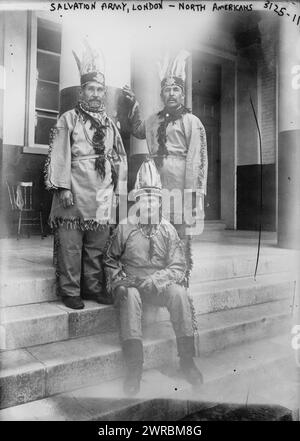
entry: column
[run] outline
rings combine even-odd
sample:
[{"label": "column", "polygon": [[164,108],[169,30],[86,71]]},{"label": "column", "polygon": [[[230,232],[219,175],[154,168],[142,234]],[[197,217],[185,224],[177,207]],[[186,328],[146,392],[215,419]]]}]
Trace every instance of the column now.
[{"label": "column", "polygon": [[[141,116],[143,120],[152,114],[159,111],[162,107],[160,96],[160,82],[157,65],[157,51],[148,47],[148,48],[142,47],[144,48],[134,48],[131,55],[131,87],[135,94],[140,106]],[[129,174],[129,189],[132,189],[135,182],[136,174],[148,151],[146,140],[135,139],[132,135],[130,145]]]},{"label": "column", "polygon": [[[140,105],[141,117],[146,118],[155,112],[159,111],[162,107],[160,96],[160,81],[158,73],[157,58],[155,55],[151,56],[151,49],[134,49],[132,54],[131,63],[131,70],[132,74],[131,81],[131,86]],[[140,154],[146,154],[148,151],[146,141],[133,138],[131,145],[131,155]]]},{"label": "column", "polygon": [[60,114],[73,108],[77,104],[80,88],[80,75],[72,51],[73,50],[77,53],[80,48],[80,38],[69,23],[64,22],[62,27],[61,46],[60,71]]},{"label": "column", "polygon": [[0,176],[0,237],[5,236],[7,231],[4,213],[7,208],[4,203],[5,199],[6,185],[4,177],[4,172],[3,149],[3,114],[4,108],[3,104],[4,100],[5,78],[4,55],[4,15],[3,12],[0,16],[0,165],[1,169]]},{"label": "column", "polygon": [[279,126],[278,149],[278,246],[286,248],[299,248],[300,230],[300,174],[299,170],[300,164],[300,53],[299,49],[300,43],[300,27],[294,23],[286,19],[282,19],[280,23],[279,56],[279,104],[278,108]]}]

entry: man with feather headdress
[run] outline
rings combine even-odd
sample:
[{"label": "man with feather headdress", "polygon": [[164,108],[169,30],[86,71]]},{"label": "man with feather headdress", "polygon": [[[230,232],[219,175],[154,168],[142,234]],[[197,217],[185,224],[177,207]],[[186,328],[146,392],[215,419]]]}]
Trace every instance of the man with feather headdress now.
[{"label": "man with feather headdress", "polygon": [[206,192],[208,163],[207,158],[207,147],[205,130],[201,121],[184,106],[185,74],[185,67],[186,59],[190,54],[182,49],[175,58],[165,57],[159,69],[161,84],[161,98],[165,107],[160,111],[152,115],[143,122],[140,117],[139,106],[131,89],[127,86],[123,87],[124,94],[133,105],[129,116],[132,134],[139,139],[146,139],[150,157],[154,158],[160,174],[163,188],[171,192],[178,191],[182,199],[181,203],[168,206],[168,212],[164,211],[164,214],[176,228],[180,238],[186,243],[187,258],[191,267],[190,234],[200,234],[195,221],[203,224],[204,210],[204,196]]},{"label": "man with feather headdress", "polygon": [[109,236],[112,207],[115,202],[115,196],[127,190],[127,158],[119,132],[113,121],[107,116],[104,105],[106,92],[103,58],[85,42],[85,49],[81,61],[73,51],[80,73],[81,86],[78,103],[75,108],[61,115],[52,134],[48,159],[45,169],[46,188],[54,190],[50,219],[50,223],[55,230],[58,292],[66,306],[75,309],[82,309],[84,305],[82,299],[93,299],[100,303],[111,303],[104,291],[102,260],[103,249]]}]

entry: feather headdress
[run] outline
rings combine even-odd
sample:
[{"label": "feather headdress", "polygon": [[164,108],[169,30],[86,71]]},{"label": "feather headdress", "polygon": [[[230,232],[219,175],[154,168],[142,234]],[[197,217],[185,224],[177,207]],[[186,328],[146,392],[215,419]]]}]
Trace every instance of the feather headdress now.
[{"label": "feather headdress", "polygon": [[75,51],[72,51],[77,64],[78,69],[80,74],[81,85],[83,85],[90,81],[96,81],[105,86],[105,66],[103,54],[102,55],[101,51],[91,47],[87,40],[84,39],[84,51],[83,49],[81,60],[78,56]]},{"label": "feather headdress", "polygon": [[167,53],[164,58],[158,65],[159,74],[161,82],[161,87],[162,89],[167,86],[173,85],[177,85],[184,89],[184,85],[186,76],[185,72],[186,60],[190,54],[187,50],[181,50],[175,57],[171,57]]}]

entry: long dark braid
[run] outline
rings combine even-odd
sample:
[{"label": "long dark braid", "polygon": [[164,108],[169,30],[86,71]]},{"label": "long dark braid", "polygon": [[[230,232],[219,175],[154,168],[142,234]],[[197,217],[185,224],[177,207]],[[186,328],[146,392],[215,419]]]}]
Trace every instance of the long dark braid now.
[{"label": "long dark braid", "polygon": [[163,161],[164,157],[168,156],[168,150],[166,146],[167,138],[166,131],[167,127],[170,122],[175,123],[175,121],[182,117],[183,115],[192,111],[184,106],[181,106],[177,109],[171,113],[165,108],[158,113],[158,115],[162,120],[159,125],[157,132],[157,138],[159,147],[158,148],[156,156],[154,159],[157,167],[159,168],[163,165]]},{"label": "long dark braid", "polygon": [[96,169],[103,180],[105,177],[105,156],[104,158],[105,150],[105,145],[104,141],[106,134],[106,125],[101,124],[98,120],[94,118],[85,110],[83,104],[79,102],[75,109],[76,113],[81,115],[83,120],[84,124],[88,121],[90,122],[90,129],[95,130],[93,135],[91,144],[95,152],[98,156],[95,161],[95,171]]}]

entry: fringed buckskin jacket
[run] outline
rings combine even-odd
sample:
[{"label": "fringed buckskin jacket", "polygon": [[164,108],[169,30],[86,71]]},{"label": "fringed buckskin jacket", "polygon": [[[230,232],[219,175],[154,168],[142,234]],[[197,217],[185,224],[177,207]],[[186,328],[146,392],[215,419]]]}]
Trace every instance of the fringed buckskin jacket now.
[{"label": "fringed buckskin jacket", "polygon": [[58,191],[54,191],[49,223],[54,227],[63,225],[69,228],[74,228],[84,230],[96,230],[108,224],[111,218],[111,212],[114,196],[127,191],[127,158],[120,134],[113,121],[103,112],[93,119],[93,115],[83,112],[79,107],[64,113],[59,119],[53,131],[49,151],[48,159],[45,166],[45,179],[46,187],[51,190],[67,189],[73,192],[74,205],[66,209],[60,204]]},{"label": "fringed buckskin jacket", "polygon": [[186,280],[187,268],[184,249],[175,229],[168,220],[162,219],[160,224],[156,226],[155,233],[149,237],[144,234],[140,226],[127,218],[126,222],[118,225],[107,244],[106,250],[104,254],[104,261],[108,292],[112,292],[118,285],[133,286],[138,286],[137,279],[142,280],[150,278],[158,294],[163,293],[169,285],[175,283],[184,285]]},{"label": "fringed buckskin jacket", "polygon": [[[139,108],[139,104],[136,102],[131,110],[129,117],[131,125],[131,131],[134,136],[140,139],[146,139],[149,153],[154,159],[158,166],[163,188],[171,191],[175,189],[179,189],[183,195],[184,191],[193,192],[197,190],[199,193],[206,194],[208,165],[206,133],[202,122],[186,108],[182,106],[176,111],[174,115],[168,114],[166,109],[152,115],[144,121],[141,120]],[[189,211],[188,204],[185,210]]]}]

